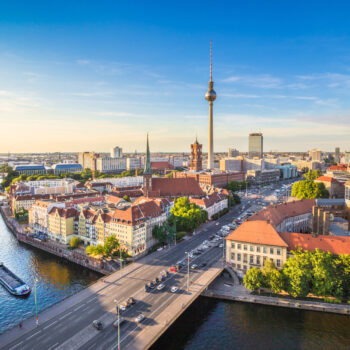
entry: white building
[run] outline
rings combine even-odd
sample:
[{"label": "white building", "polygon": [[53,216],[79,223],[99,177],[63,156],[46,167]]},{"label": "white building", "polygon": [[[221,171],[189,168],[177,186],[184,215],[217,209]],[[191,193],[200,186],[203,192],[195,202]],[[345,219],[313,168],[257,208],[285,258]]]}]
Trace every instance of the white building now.
[{"label": "white building", "polygon": [[112,178],[106,178],[96,179],[90,182],[93,183],[111,183],[113,186],[118,187],[125,187],[138,186],[142,186],[143,182],[143,176],[128,176],[130,177]]},{"label": "white building", "polygon": [[126,159],[124,158],[100,157],[102,158],[96,158],[96,168],[98,171],[106,173],[111,172],[121,172],[127,169],[126,163]]},{"label": "white building", "polygon": [[111,158],[121,158],[123,157],[122,148],[121,148],[117,146],[111,149]]}]

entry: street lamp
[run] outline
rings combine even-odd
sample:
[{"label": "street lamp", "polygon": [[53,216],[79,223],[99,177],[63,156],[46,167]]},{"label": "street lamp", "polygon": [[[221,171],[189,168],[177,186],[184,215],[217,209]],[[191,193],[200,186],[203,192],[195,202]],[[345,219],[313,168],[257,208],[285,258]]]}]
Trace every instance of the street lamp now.
[{"label": "street lamp", "polygon": [[120,249],[120,259],[119,257],[120,265],[120,271],[122,277],[122,263],[123,261],[122,256],[122,252],[120,247],[119,251]]},{"label": "street lamp", "polygon": [[189,262],[190,264],[189,252],[185,252],[186,255],[187,253],[187,291],[189,291]]},{"label": "street lamp", "polygon": [[118,350],[120,350],[120,317],[119,304],[117,300],[115,299],[114,301],[116,304],[117,317],[118,327]]},{"label": "street lamp", "polygon": [[37,298],[37,290],[36,286],[38,281],[36,277],[34,279],[34,289],[35,301],[35,305],[36,321],[36,325],[39,325],[38,316]]},{"label": "street lamp", "polygon": [[225,265],[225,235],[223,238],[223,268]]}]

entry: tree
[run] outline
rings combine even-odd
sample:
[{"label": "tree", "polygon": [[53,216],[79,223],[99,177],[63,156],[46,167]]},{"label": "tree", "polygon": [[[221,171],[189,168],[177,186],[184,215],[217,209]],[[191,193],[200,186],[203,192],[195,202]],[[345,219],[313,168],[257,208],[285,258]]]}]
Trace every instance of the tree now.
[{"label": "tree", "polygon": [[95,255],[95,247],[96,246],[90,245],[86,247],[86,253],[89,255]]},{"label": "tree", "polygon": [[103,255],[104,253],[104,246],[100,244],[99,244],[95,246],[94,249],[94,254],[97,255]]},{"label": "tree", "polygon": [[310,256],[313,270],[312,289],[312,293],[321,296],[331,295],[334,291],[337,284],[336,267],[336,263],[333,254],[329,252],[325,252],[317,249]]},{"label": "tree", "polygon": [[306,251],[305,253],[301,250],[293,251],[294,256],[290,258],[284,263],[282,272],[285,280],[285,289],[288,293],[294,297],[303,297],[307,296],[310,291],[313,276],[312,271],[312,265],[310,255],[313,253]]},{"label": "tree", "polygon": [[74,249],[79,247],[79,246],[82,242],[82,240],[78,237],[72,237],[69,242],[70,247]]},{"label": "tree", "polygon": [[166,243],[167,238],[167,234],[166,229],[164,225],[159,225],[161,226],[155,226],[153,229],[152,233],[153,237],[159,241],[159,243],[164,244]]},{"label": "tree", "polygon": [[268,282],[269,287],[273,293],[277,293],[281,292],[284,286],[283,280],[283,276],[281,272],[279,270],[275,269],[269,273]]},{"label": "tree", "polygon": [[255,291],[265,286],[265,278],[262,272],[259,268],[253,267],[247,271],[243,279],[243,283],[246,288],[252,291]]},{"label": "tree", "polygon": [[322,172],[319,170],[311,170],[307,172],[308,173],[303,174],[303,177],[307,180],[312,181],[316,179],[322,175]]},{"label": "tree", "polygon": [[334,258],[335,264],[335,268],[336,284],[333,292],[333,296],[346,298],[350,298],[350,255],[340,255]]},{"label": "tree", "polygon": [[233,191],[233,192],[246,189],[247,187],[249,188],[251,184],[247,181],[240,182],[233,180],[226,186],[227,189]]},{"label": "tree", "polygon": [[114,251],[116,251],[120,246],[119,241],[116,237],[115,235],[111,235],[107,237],[104,243],[103,250],[104,255],[107,256],[112,256]]},{"label": "tree", "polygon": [[308,180],[303,180],[293,184],[292,191],[291,195],[299,199],[306,199],[325,198],[329,198],[329,193],[325,186],[322,182],[316,182]]},{"label": "tree", "polygon": [[125,195],[122,197],[125,201],[130,202],[131,202],[131,200],[129,196],[127,195]]}]

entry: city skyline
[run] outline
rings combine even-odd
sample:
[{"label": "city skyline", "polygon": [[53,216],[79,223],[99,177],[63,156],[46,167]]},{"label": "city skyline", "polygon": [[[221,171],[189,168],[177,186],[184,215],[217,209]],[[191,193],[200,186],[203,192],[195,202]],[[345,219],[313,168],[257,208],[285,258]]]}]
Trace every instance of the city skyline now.
[{"label": "city skyline", "polygon": [[[215,77],[218,96],[215,106],[214,135],[216,152],[226,152],[231,146],[245,153],[248,149],[248,133],[263,131],[266,151],[305,151],[316,147],[326,151],[333,151],[337,145],[342,150],[350,149],[348,88],[350,84],[349,64],[349,30],[346,26],[345,11],[340,12],[335,6],[318,4],[318,13],[313,12],[313,1],[301,8],[294,4],[292,9],[276,2],[274,12],[255,1],[252,11],[245,5],[225,6],[225,13],[220,9],[210,9],[203,4],[203,12],[199,15],[195,5],[186,4],[187,12],[181,7],[118,4],[118,8],[109,2],[102,8],[95,8],[91,3],[83,7],[77,2],[67,10],[58,7],[53,10],[40,1],[29,8],[25,2],[15,10],[12,4],[2,5],[3,18],[0,27],[2,34],[0,45],[0,117],[9,132],[1,136],[0,152],[88,151],[107,152],[113,145],[119,145],[127,152],[142,151],[146,130],[150,131],[153,152],[163,151],[188,152],[196,133],[205,153],[208,149],[208,126],[207,103],[203,97],[207,82],[209,39],[215,42]],[[207,21],[210,17],[212,23],[208,28]],[[313,21],[307,21],[312,12]]]}]

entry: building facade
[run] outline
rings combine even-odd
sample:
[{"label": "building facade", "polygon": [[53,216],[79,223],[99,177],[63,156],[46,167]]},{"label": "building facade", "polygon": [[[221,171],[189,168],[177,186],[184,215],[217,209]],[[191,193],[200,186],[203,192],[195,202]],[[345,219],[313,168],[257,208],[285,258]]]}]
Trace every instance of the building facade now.
[{"label": "building facade", "polygon": [[263,134],[261,133],[252,133],[250,134],[249,135],[249,157],[252,158],[256,157],[261,158],[263,157]]},{"label": "building facade", "polygon": [[198,171],[202,170],[202,145],[198,143],[197,137],[195,141],[192,145],[191,143],[191,156],[190,165],[189,169],[191,170]]}]

